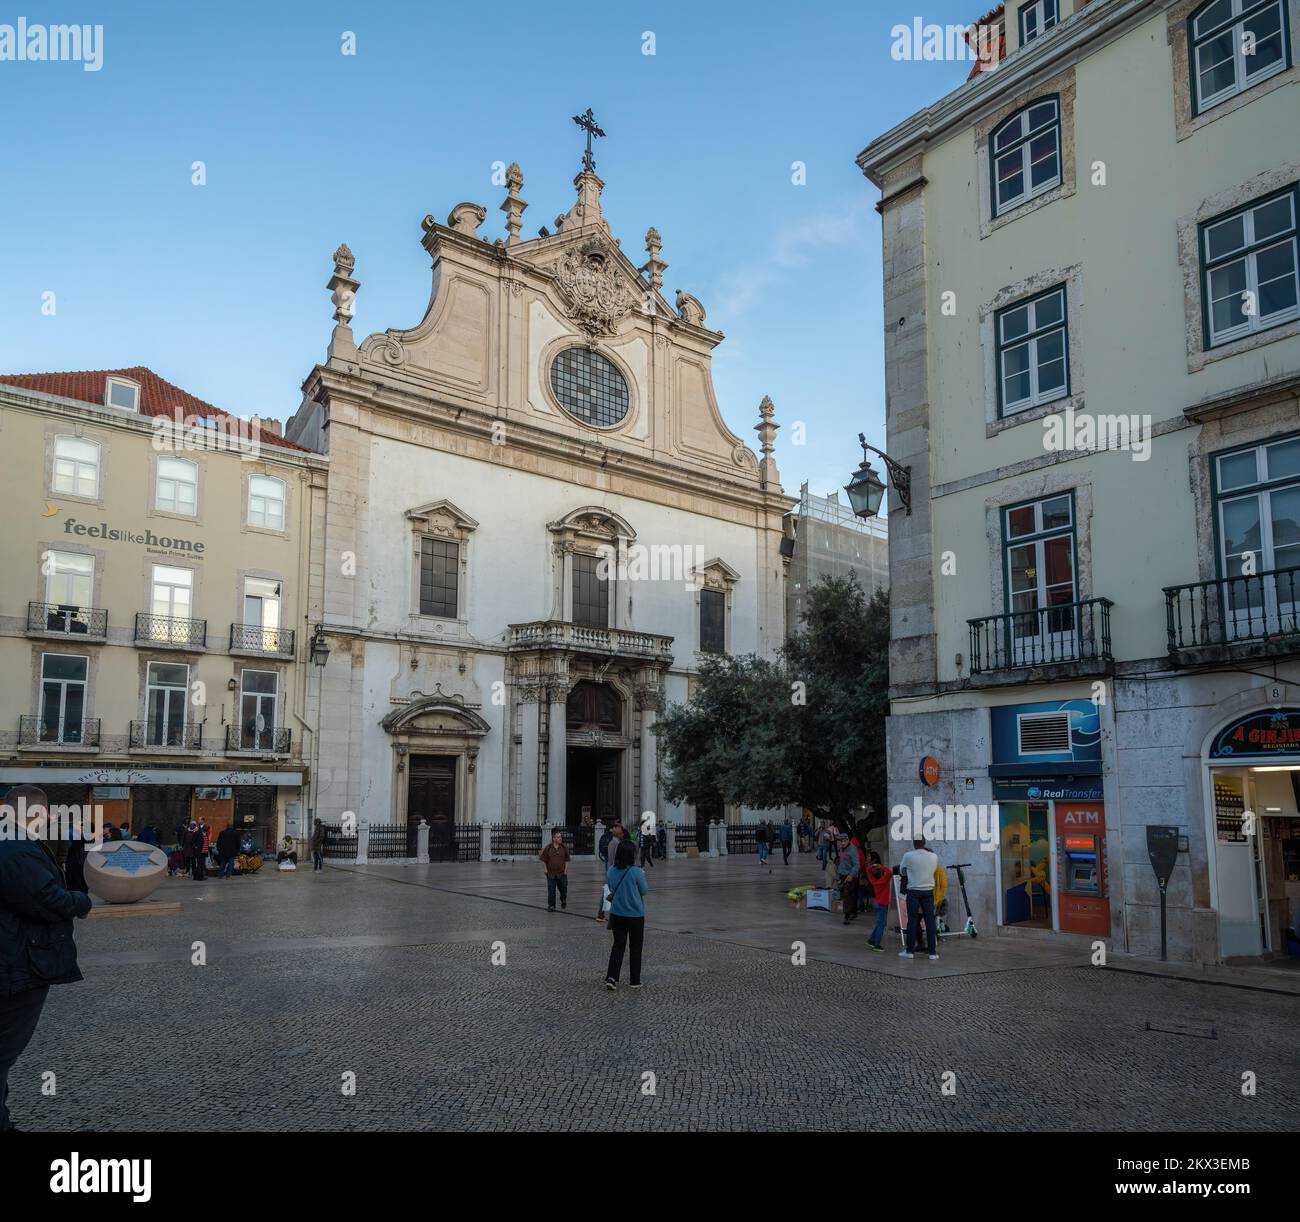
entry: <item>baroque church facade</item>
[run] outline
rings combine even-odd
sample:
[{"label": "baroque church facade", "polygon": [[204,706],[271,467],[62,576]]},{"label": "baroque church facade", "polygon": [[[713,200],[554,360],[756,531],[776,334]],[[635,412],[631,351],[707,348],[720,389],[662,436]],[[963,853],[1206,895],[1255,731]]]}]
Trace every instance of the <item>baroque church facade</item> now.
[{"label": "baroque church facade", "polygon": [[672,807],[662,794],[654,721],[668,703],[686,702],[704,650],[772,654],[785,637],[782,516],[790,507],[772,454],[777,424],[770,399],[759,405],[757,453],[726,427],[714,396],[710,361],[722,333],[709,329],[700,301],[682,291],[666,300],[659,234],[651,228],[640,268],[627,258],[602,212],[602,183],[589,156],[577,178],[575,204],[536,238],[522,239],[523,178],[516,164],[506,172],[505,237],[482,237],[485,207],[459,203],[442,223],[426,216],[422,243],[432,260],[432,291],[424,319],[411,330],[391,329],[355,341],[351,325],[359,282],[349,248],[339,247],[330,283],[336,323],[325,362],[312,369],[286,436],[329,454],[329,492],[313,528],[311,601],[330,655],[319,677],[314,809],[331,823],[349,810],[372,825],[430,823],[432,843],[447,843],[454,823],[568,824],[655,812],[660,821],[701,823],[724,812]]}]

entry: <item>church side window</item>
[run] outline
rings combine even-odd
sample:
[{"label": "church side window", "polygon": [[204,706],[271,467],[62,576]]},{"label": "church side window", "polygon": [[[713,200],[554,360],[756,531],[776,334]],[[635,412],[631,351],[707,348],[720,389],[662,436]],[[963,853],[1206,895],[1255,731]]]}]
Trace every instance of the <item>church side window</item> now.
[{"label": "church side window", "polygon": [[572,575],[573,589],[573,622],[577,625],[596,628],[607,628],[609,624],[609,580],[601,571],[602,558],[593,554],[575,553],[573,557]]},{"label": "church side window", "polygon": [[424,537],[420,541],[420,565],[419,592],[420,614],[454,619],[458,612],[459,545],[447,540]]},{"label": "church side window", "polygon": [[701,590],[699,603],[700,613],[700,650],[704,652],[726,652],[725,616],[726,612],[726,595],[722,590]]}]

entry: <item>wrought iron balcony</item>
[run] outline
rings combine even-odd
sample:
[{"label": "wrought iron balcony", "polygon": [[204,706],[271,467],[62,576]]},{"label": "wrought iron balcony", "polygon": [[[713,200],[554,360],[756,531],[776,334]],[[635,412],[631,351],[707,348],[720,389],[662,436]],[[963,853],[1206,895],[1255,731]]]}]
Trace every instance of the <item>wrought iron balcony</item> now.
[{"label": "wrought iron balcony", "polygon": [[1105,597],[968,620],[970,639],[970,671],[972,675],[1027,668],[1044,668],[1074,664],[1111,662],[1110,611],[1114,603]]},{"label": "wrought iron balcony", "polygon": [[266,727],[259,730],[254,724],[242,725],[231,724],[226,727],[226,752],[251,752],[266,755],[286,755],[290,754],[291,729],[282,727]]},{"label": "wrought iron balcony", "polygon": [[552,620],[510,625],[509,648],[516,651],[539,649],[565,649],[575,652],[671,659],[673,637],[615,628],[584,626],[565,621]]},{"label": "wrought iron balcony", "polygon": [[232,623],[230,627],[230,648],[232,652],[246,652],[272,656],[293,656],[295,635],[294,629],[274,628],[251,624]]},{"label": "wrought iron balcony", "polygon": [[107,613],[106,609],[40,602],[28,602],[27,632],[45,635],[65,635],[91,640],[104,640],[107,633]]},{"label": "wrought iron balcony", "polygon": [[100,744],[100,718],[71,721],[67,720],[51,722],[40,716],[21,715],[19,726],[19,746],[72,746],[86,748],[98,748]]},{"label": "wrought iron balcony", "polygon": [[1186,651],[1198,651],[1186,660],[1212,659],[1218,655],[1256,656],[1300,651],[1300,566],[1164,588],[1167,613],[1168,647],[1175,659]]},{"label": "wrought iron balcony", "polygon": [[135,638],[137,643],[193,650],[203,650],[206,646],[206,619],[190,619],[156,615],[148,613],[136,613]]},{"label": "wrought iron balcony", "polygon": [[202,722],[178,725],[155,721],[131,721],[129,736],[129,747],[133,749],[148,748],[164,748],[197,752],[201,750]]}]

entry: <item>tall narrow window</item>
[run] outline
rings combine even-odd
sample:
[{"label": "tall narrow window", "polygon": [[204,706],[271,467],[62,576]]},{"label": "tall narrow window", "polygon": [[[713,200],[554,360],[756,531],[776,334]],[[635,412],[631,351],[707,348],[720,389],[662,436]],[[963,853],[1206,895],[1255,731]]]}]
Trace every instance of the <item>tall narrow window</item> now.
[{"label": "tall narrow window", "polygon": [[250,475],[249,480],[248,525],[283,531],[285,520],[285,482],[276,478],[259,475]]},{"label": "tall narrow window", "polygon": [[420,614],[454,619],[458,612],[458,585],[459,545],[449,540],[421,537],[420,542],[420,560],[419,593]]},{"label": "tall narrow window", "polygon": [[993,217],[998,216],[1016,206],[1061,184],[1061,127],[1059,98],[1052,97],[1031,104],[1010,117],[993,132],[990,143],[993,172]]},{"label": "tall narrow window", "polygon": [[1294,188],[1201,226],[1202,288],[1208,344],[1214,346],[1300,317],[1300,262],[1297,257],[1297,211],[1300,189]]},{"label": "tall narrow window", "polygon": [[77,744],[82,742],[85,719],[88,658],[84,656],[53,654],[44,654],[42,658],[42,685],[40,738],[42,742]]},{"label": "tall narrow window", "polygon": [[244,587],[243,624],[245,631],[239,638],[244,647],[273,652],[279,649],[279,631],[281,624],[281,583],[274,579],[245,578]]},{"label": "tall narrow window", "polygon": [[51,551],[45,555],[46,573],[46,601],[61,608],[82,609],[91,607],[94,572],[94,556],[78,553]]},{"label": "tall narrow window", "polygon": [[604,574],[601,557],[585,553],[574,553],[572,557],[573,605],[573,622],[578,625],[606,629],[609,625],[609,581]]},{"label": "tall narrow window", "polygon": [[58,436],[55,440],[53,487],[55,492],[90,498],[98,497],[100,469],[100,447],[96,443],[72,436]]},{"label": "tall narrow window", "polygon": [[700,592],[700,650],[707,652],[725,652],[726,648],[725,626],[726,596],[723,591],[705,589]]},{"label": "tall narrow window", "polygon": [[1059,19],[1059,7],[1058,0],[1033,0],[1019,8],[1020,40],[1022,45],[1028,43],[1056,25]]},{"label": "tall narrow window", "polygon": [[147,673],[146,710],[147,746],[184,746],[188,687],[188,666],[183,664],[161,663],[150,663]]},{"label": "tall narrow window", "polygon": [[1076,604],[1077,600],[1075,538],[1072,495],[1066,494],[1004,509],[1004,561],[1008,595],[1010,657],[1013,665],[1026,665],[1045,660],[1075,656],[1073,643],[1077,632]]},{"label": "tall narrow window", "polygon": [[247,750],[272,750],[274,746],[277,716],[278,674],[272,671],[244,670],[241,677],[240,747]]},{"label": "tall narrow window", "polygon": [[195,514],[197,507],[197,465],[191,461],[169,457],[160,457],[158,461],[155,506],[158,510],[189,515]]},{"label": "tall narrow window", "polygon": [[1196,12],[1190,21],[1191,71],[1195,114],[1199,114],[1281,72],[1289,66],[1291,52],[1284,0],[1212,0]]},{"label": "tall narrow window", "polygon": [[1300,632],[1300,437],[1292,437],[1219,456],[1215,462],[1215,489],[1217,501],[1220,576],[1226,580],[1224,617],[1227,634],[1234,639]]},{"label": "tall narrow window", "polygon": [[1065,397],[1069,392],[1067,328],[1065,287],[1061,286],[1030,300],[999,311],[995,318],[999,405],[1001,414],[1006,415]]},{"label": "tall narrow window", "polygon": [[147,631],[142,634],[146,639],[180,645],[195,644],[192,619],[192,593],[193,573],[189,570],[155,564],[152,570],[150,613],[147,622]]}]

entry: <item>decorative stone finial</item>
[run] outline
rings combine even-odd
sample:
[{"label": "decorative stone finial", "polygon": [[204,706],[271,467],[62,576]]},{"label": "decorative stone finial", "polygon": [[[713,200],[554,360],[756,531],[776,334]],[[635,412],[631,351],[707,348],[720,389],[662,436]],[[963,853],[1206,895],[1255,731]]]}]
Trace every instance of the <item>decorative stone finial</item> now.
[{"label": "decorative stone finial", "polygon": [[773,419],[775,412],[775,407],[770,397],[765,395],[762,400],[759,406],[759,411],[760,415],[763,420],[769,420]]},{"label": "decorative stone finial", "polygon": [[771,398],[765,395],[759,406],[760,423],[754,429],[758,433],[762,457],[759,465],[760,479],[765,487],[779,487],[780,479],[779,472],[773,455],[775,436],[780,426],[774,420],[775,408]]},{"label": "decorative stone finial", "polygon": [[646,250],[650,257],[646,263],[638,270],[647,275],[651,288],[657,291],[662,290],[663,280],[663,273],[668,265],[659,258],[662,243],[660,235],[655,227],[651,227],[646,234]]},{"label": "decorative stone finial", "polygon": [[567,214],[563,214],[563,224],[557,224],[557,228],[577,228],[597,224],[608,230],[608,225],[603,216],[601,198],[604,183],[593,171],[583,170],[574,178],[574,185],[577,191],[577,201]]},{"label": "decorative stone finial", "polygon": [[473,237],[486,218],[486,208],[470,202],[462,202],[454,207],[449,214],[448,225],[454,231]]},{"label": "decorative stone finial", "polygon": [[331,300],[335,307],[334,320],[340,327],[348,327],[354,314],[354,305],[356,293],[360,286],[360,282],[351,277],[355,266],[355,258],[349,247],[344,243],[339,246],[334,253],[334,271],[326,287],[331,292]]},{"label": "decorative stone finial", "polygon": [[683,321],[691,325],[701,326],[705,323],[706,313],[698,299],[682,290],[678,289],[676,293],[675,303],[678,314]]},{"label": "decorative stone finial", "polygon": [[519,193],[524,181],[523,176],[518,163],[511,163],[506,172],[506,185],[508,190],[506,198],[500,205],[500,209],[506,213],[507,245],[513,245],[520,242],[521,218],[528,205],[521,197]]}]

